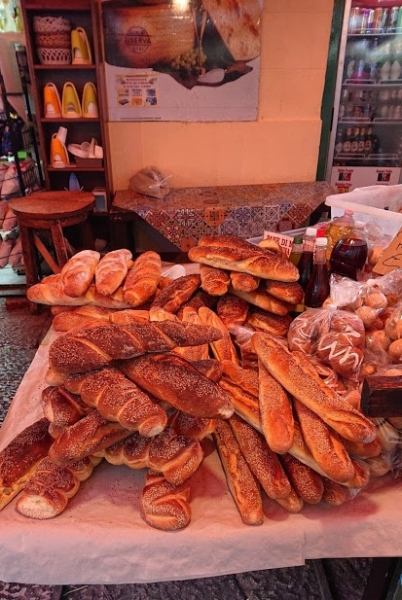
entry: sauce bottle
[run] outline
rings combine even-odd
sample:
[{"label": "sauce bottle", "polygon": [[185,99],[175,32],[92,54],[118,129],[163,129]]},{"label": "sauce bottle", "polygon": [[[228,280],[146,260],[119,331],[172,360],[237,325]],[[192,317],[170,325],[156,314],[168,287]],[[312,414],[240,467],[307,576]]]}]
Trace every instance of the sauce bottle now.
[{"label": "sauce bottle", "polygon": [[351,231],[355,223],[352,210],[346,209],[344,213],[341,217],[335,218],[331,221],[326,230],[325,234],[328,239],[328,244],[326,253],[327,261],[329,262],[332,251],[339,239],[344,236]]},{"label": "sauce bottle", "polygon": [[300,276],[298,282],[305,291],[306,288],[312,273],[313,267],[313,257],[314,247],[316,239],[317,231],[314,227],[308,227],[303,238],[303,251],[300,258],[298,265],[299,274]]},{"label": "sauce bottle", "polygon": [[340,275],[348,277],[353,280],[357,280],[359,272],[362,270],[366,262],[368,251],[367,242],[363,232],[364,223],[356,221],[353,229],[341,237],[333,249],[331,254],[330,261],[331,271]]},{"label": "sauce bottle", "polygon": [[293,241],[293,243],[290,256],[289,255],[289,260],[297,267],[300,260],[303,249],[303,237],[299,236],[296,236]]},{"label": "sauce bottle", "polygon": [[326,237],[318,237],[315,243],[313,263],[313,271],[305,291],[304,300],[305,308],[320,308],[330,294],[330,290],[329,275],[327,267],[326,252],[328,241]]}]

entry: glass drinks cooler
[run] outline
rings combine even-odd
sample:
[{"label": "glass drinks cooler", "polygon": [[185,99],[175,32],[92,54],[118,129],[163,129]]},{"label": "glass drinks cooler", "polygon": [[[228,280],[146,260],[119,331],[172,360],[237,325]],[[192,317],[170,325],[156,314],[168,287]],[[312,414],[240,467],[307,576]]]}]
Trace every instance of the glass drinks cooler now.
[{"label": "glass drinks cooler", "polygon": [[326,173],[326,178],[337,192],[346,192],[358,187],[380,184],[387,185],[400,183],[402,162],[402,1],[398,2],[375,0],[355,1],[347,0],[345,5],[335,93],[333,119]]}]

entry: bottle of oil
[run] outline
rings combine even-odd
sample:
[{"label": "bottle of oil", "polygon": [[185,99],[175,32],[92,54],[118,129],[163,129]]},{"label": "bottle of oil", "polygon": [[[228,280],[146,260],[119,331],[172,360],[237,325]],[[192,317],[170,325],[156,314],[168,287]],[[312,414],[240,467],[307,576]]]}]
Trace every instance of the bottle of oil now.
[{"label": "bottle of oil", "polygon": [[299,236],[295,236],[292,247],[290,257],[289,255],[289,260],[297,267],[300,260],[303,249],[303,237]]},{"label": "bottle of oil", "polygon": [[328,274],[326,257],[327,241],[327,237],[318,237],[315,243],[313,263],[313,271],[305,291],[304,300],[305,308],[320,308],[330,294],[329,272]]}]

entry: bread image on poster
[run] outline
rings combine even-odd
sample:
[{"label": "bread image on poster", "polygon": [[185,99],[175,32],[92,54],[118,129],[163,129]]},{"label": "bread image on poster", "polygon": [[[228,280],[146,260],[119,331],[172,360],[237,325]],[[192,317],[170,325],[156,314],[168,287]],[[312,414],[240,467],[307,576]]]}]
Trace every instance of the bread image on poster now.
[{"label": "bread image on poster", "polygon": [[107,64],[132,69],[151,69],[171,76],[182,85],[190,89],[197,85],[219,86],[239,78],[253,69],[246,63],[260,56],[260,26],[262,7],[259,0],[174,0],[170,3],[153,0],[138,2],[131,0],[103,0],[102,7],[104,34],[105,56]]}]

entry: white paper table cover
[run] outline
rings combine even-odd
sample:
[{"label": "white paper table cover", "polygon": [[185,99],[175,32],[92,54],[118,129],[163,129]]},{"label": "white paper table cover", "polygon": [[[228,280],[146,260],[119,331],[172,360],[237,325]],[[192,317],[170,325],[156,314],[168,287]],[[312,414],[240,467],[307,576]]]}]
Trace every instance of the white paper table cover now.
[{"label": "white paper table cover", "polygon": [[[289,514],[270,500],[265,501],[265,523],[255,527],[243,525],[228,489],[217,455],[210,441],[205,462],[193,478],[192,523],[181,532],[162,532],[149,527],[140,517],[139,500],[144,481],[144,472],[102,463],[70,502],[65,512],[53,519],[42,521],[25,518],[16,511],[15,500],[0,513],[0,580],[10,582],[52,584],[102,584],[139,583],[198,578],[265,569],[302,565],[308,559],[331,557],[400,556],[401,550],[402,524],[402,482],[387,476],[372,482],[367,490],[342,507],[331,507],[327,505],[305,506],[300,514]],[[55,336],[51,330],[40,347],[17,392],[0,433],[0,449],[4,448],[18,432],[42,415],[40,396],[47,367],[48,345]]]}]

